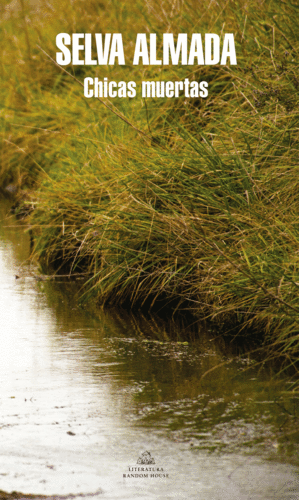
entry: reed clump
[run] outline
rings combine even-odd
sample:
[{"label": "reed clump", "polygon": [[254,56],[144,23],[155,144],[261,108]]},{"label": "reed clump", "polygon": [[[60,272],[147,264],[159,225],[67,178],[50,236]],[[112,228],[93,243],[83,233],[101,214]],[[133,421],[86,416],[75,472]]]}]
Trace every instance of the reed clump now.
[{"label": "reed clump", "polygon": [[[199,319],[207,319],[228,330],[237,325],[239,330],[259,332],[271,355],[282,355],[292,364],[298,359],[299,335],[299,289],[298,162],[298,27],[296,22],[297,6],[275,0],[271,3],[230,1],[222,14],[216,4],[204,4],[199,18],[196,4],[153,2],[147,5],[137,2],[133,11],[126,2],[116,3],[111,0],[102,17],[103,33],[119,22],[119,31],[126,34],[128,54],[136,32],[221,32],[225,18],[225,31],[236,35],[238,66],[148,68],[116,67],[109,70],[113,79],[144,79],[163,80],[200,79],[209,81],[208,99],[186,99],[183,95],[176,99],[115,99],[113,105],[129,124],[98,102],[84,99],[79,84],[45,59],[36,48],[30,53],[36,67],[34,82],[28,68],[20,73],[26,88],[21,83],[16,94],[12,92],[12,81],[5,77],[5,88],[11,90],[2,115],[3,159],[0,179],[3,185],[12,180],[30,188],[35,209],[30,216],[30,224],[35,234],[35,253],[48,264],[66,268],[70,274],[79,271],[88,275],[81,300],[96,300],[104,304],[119,304],[132,307],[163,307],[166,303],[176,309],[188,310]],[[93,32],[99,9],[98,2],[86,5],[78,0],[72,7],[63,4],[63,9],[72,9],[71,25],[62,27],[62,20],[50,29],[69,32]],[[50,35],[43,33],[45,51],[51,52]],[[76,78],[83,79],[85,68],[75,72]],[[97,75],[104,74],[104,68],[97,68]],[[9,34],[8,21],[2,27]]]}]

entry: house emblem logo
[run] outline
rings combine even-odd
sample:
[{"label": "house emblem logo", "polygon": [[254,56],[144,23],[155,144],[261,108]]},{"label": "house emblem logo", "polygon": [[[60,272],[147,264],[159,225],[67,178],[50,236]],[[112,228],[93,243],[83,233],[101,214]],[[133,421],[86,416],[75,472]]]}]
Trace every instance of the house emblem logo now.
[{"label": "house emblem logo", "polygon": [[155,464],[155,461],[153,457],[152,457],[150,452],[146,451],[141,454],[142,455],[138,458],[137,463],[138,464],[147,465],[151,464]]}]

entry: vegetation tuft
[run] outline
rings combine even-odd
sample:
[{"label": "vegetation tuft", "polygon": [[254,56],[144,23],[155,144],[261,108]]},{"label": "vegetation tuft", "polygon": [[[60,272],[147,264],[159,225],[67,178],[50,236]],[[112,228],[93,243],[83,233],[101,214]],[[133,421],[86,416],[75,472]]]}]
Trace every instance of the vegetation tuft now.
[{"label": "vegetation tuft", "polygon": [[[48,264],[72,273],[80,271],[88,276],[81,300],[93,299],[102,303],[148,308],[165,305],[191,312],[200,320],[207,319],[228,330],[237,325],[239,330],[258,333],[268,349],[268,356],[283,355],[289,365],[298,361],[299,335],[299,222],[298,218],[299,88],[298,59],[299,47],[298,6],[293,2],[228,0],[222,8],[217,2],[182,1],[120,2],[51,1],[39,9],[24,0],[17,12],[7,6],[0,28],[4,42],[1,48],[1,135],[2,145],[0,179],[2,187],[17,186],[24,203],[34,207],[29,220],[35,239],[35,253]],[[94,99],[85,99],[80,85],[51,62],[37,46],[55,58],[55,35],[60,32],[122,32],[127,66],[101,67],[68,67],[68,71],[80,81],[86,76],[107,77],[116,81],[136,81],[138,88],[142,80],[206,80],[210,85],[207,99],[188,99],[183,95],[175,99],[116,98],[108,104],[117,114]],[[235,33],[238,66],[131,66],[136,33],[153,33]]]}]

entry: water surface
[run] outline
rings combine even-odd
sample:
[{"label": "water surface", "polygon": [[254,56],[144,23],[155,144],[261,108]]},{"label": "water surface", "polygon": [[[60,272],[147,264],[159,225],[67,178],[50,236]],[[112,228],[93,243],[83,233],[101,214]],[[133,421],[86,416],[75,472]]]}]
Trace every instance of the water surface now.
[{"label": "water surface", "polygon": [[[1,207],[0,252],[0,303],[1,325],[0,376],[0,490],[62,497],[71,495],[75,498],[124,499],[193,499],[212,500],[299,499],[299,482],[296,455],[298,448],[298,399],[288,380],[273,376],[269,368],[261,370],[252,367],[250,359],[244,356],[234,358],[215,338],[215,332],[202,332],[199,339],[181,327],[127,315],[124,311],[93,312],[79,308],[75,297],[81,281],[71,282],[66,278],[40,279],[36,266],[29,265],[29,236],[13,218],[4,218],[9,206],[4,202]],[[136,463],[146,450],[156,463],[144,466]]]}]

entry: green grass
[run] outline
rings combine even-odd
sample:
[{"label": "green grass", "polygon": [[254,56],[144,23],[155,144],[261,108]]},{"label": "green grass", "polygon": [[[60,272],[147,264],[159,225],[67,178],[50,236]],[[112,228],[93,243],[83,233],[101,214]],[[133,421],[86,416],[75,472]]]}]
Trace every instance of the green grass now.
[{"label": "green grass", "polygon": [[[289,365],[297,362],[299,342],[299,319],[298,123],[298,53],[299,49],[298,6],[276,0],[269,2],[252,2],[246,7],[242,1],[228,1],[223,11],[206,2],[199,11],[197,2],[135,3],[133,8],[128,2],[85,3],[78,0],[72,6],[66,2],[53,3],[53,8],[59,15],[49,23],[50,7],[42,17],[30,14],[3,21],[0,26],[4,39],[1,61],[3,71],[1,124],[2,152],[0,179],[2,186],[12,182],[29,192],[35,208],[29,218],[35,237],[35,253],[46,263],[69,272],[84,272],[90,276],[82,293],[82,300],[94,300],[106,304],[148,308],[167,304],[177,309],[191,311],[199,320],[208,319],[226,331],[237,325],[239,330],[258,333],[268,349],[268,356],[283,355]],[[84,98],[81,85],[54,65],[37,47],[37,43],[53,57],[55,50],[55,34],[62,32],[123,32],[127,61],[131,61],[137,32],[178,32],[234,32],[236,41],[238,66],[204,66],[134,67],[129,63],[124,67],[68,68],[81,82],[85,76],[108,77],[116,81],[167,80],[199,79],[209,81],[209,97],[205,99],[140,99],[115,99],[109,104],[134,127],[126,123],[96,100]],[[27,33],[22,27],[27,21],[31,18]]]}]

